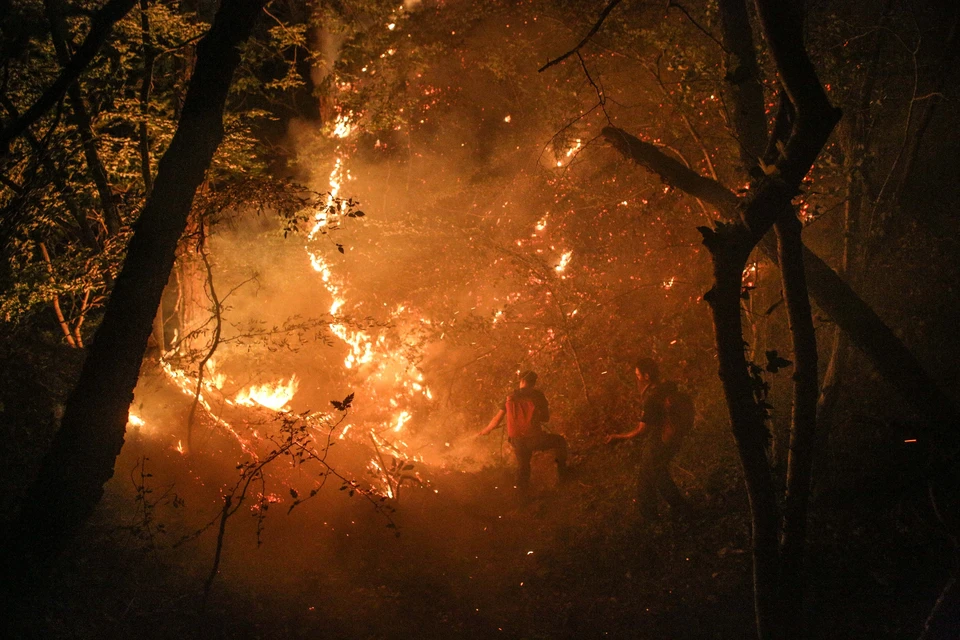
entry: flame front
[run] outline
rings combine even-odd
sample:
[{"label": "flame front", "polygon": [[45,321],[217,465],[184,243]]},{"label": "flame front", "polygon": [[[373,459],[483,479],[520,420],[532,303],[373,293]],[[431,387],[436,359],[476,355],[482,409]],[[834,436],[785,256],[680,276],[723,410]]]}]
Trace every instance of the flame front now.
[{"label": "flame front", "polygon": [[253,406],[257,404],[276,411],[287,410],[289,404],[299,387],[300,381],[294,373],[286,383],[282,380],[272,384],[254,385],[241,391],[234,399],[237,404],[245,406]]}]

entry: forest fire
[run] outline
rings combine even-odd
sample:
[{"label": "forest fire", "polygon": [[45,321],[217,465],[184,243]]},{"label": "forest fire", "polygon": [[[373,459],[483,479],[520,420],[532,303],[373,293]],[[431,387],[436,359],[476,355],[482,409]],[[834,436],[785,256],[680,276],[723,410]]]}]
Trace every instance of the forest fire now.
[{"label": "forest fire", "polygon": [[638,637],[844,637],[955,637],[958,601],[957,352],[960,221],[951,209],[958,158],[955,65],[960,19],[958,3],[715,1],[644,3],[560,1],[218,2],[19,0],[0,14],[4,82],[0,105],[0,394],[6,557],[10,637]]},{"label": "forest fire", "polygon": [[239,392],[234,400],[238,405],[251,406],[257,404],[276,411],[281,411],[289,409],[289,405],[299,387],[300,381],[294,373],[287,382],[281,380],[271,384],[254,385]]}]

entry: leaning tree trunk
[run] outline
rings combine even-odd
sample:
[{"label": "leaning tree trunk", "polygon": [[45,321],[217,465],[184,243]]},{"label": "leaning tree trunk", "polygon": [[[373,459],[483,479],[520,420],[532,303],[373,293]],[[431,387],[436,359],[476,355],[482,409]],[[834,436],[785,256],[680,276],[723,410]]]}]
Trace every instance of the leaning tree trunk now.
[{"label": "leaning tree trunk", "polygon": [[240,61],[239,46],[249,37],[264,0],[224,0],[208,33],[199,44],[194,74],[188,89],[176,134],[159,165],[153,191],[137,221],[126,259],[75,388],[67,403],[62,423],[37,478],[25,496],[14,539],[18,550],[27,552],[37,559],[47,558],[61,548],[92,513],[102,495],[104,484],[112,477],[116,458],[122,447],[129,409],[154,315],[172,267],[177,244],[184,229],[196,191],[223,136],[223,110],[233,74]]}]

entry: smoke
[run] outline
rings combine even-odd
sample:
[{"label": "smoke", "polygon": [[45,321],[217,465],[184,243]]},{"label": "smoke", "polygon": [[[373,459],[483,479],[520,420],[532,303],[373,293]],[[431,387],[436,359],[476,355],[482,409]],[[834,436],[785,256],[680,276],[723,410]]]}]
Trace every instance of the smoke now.
[{"label": "smoke", "polygon": [[[702,352],[711,337],[676,310],[698,294],[678,259],[693,240],[678,237],[660,222],[659,208],[677,204],[657,186],[628,192],[610,176],[611,153],[591,142],[593,130],[604,122],[599,112],[577,120],[581,105],[557,106],[570,98],[570,81],[582,82],[578,68],[559,68],[547,78],[536,74],[533,60],[546,59],[565,30],[524,21],[516,8],[454,19],[407,1],[408,14],[382,33],[384,58],[342,60],[332,68],[337,119],[291,122],[288,143],[298,182],[357,204],[322,197],[303,233],[284,236],[281,223],[270,212],[232,211],[211,232],[207,247],[222,327],[218,346],[203,371],[202,403],[188,430],[199,365],[218,324],[204,267],[195,255],[184,255],[178,280],[182,303],[193,309],[178,336],[194,348],[194,355],[157,370],[145,368],[132,411],[144,424],[132,426],[109,491],[129,528],[159,543],[159,553],[202,584],[211,569],[226,495],[240,508],[226,520],[220,581],[239,591],[278,584],[323,591],[384,581],[395,553],[409,566],[416,554],[437,556],[435,570],[470,577],[448,539],[480,547],[512,501],[511,452],[500,430],[482,439],[475,435],[496,412],[521,369],[536,369],[556,417],[550,427],[577,443],[619,424],[631,386],[629,362],[637,351],[687,335],[686,353]],[[251,468],[289,445],[292,430],[302,428],[313,454],[292,447],[252,476]],[[552,467],[542,464],[534,473],[546,487],[555,482]],[[589,108],[593,89],[586,86],[572,95]],[[265,407],[249,400],[259,393],[281,398]],[[478,515],[477,505],[489,499],[489,511]],[[642,234],[625,222],[648,224]]]}]

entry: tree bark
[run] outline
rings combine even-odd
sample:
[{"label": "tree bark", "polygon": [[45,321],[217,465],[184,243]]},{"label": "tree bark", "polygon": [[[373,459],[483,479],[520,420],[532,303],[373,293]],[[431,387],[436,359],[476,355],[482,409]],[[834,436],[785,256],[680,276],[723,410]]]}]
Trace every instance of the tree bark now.
[{"label": "tree bark", "polygon": [[759,638],[765,640],[776,637],[779,628],[777,598],[780,567],[778,543],[779,518],[776,495],[766,453],[769,434],[766,424],[766,414],[757,403],[753,394],[754,382],[750,375],[744,351],[740,304],[742,288],[742,273],[754,245],[743,226],[719,223],[716,230],[700,227],[713,262],[714,286],[703,296],[711,308],[714,324],[720,377],[740,458],[750,505],[752,530],[755,619]]},{"label": "tree bark", "polygon": [[751,175],[764,151],[767,137],[763,90],[754,47],[752,31],[746,5],[743,0],[719,0],[718,5],[722,37],[727,50],[724,64],[726,85],[725,91],[729,97],[728,101],[732,106],[732,123],[737,134],[742,164]]},{"label": "tree bark", "polygon": [[783,289],[794,353],[793,400],[782,531],[780,542],[781,573],[780,582],[780,595],[784,628],[787,637],[802,637],[803,585],[803,571],[808,504],[811,482],[816,430],[818,391],[818,360],[817,343],[804,270],[801,239],[802,226],[800,220],[791,212],[783,214],[776,224]]},{"label": "tree bark", "polygon": [[152,322],[197,190],[223,136],[223,112],[227,94],[240,59],[239,47],[248,37],[263,6],[263,0],[224,0],[210,29],[198,46],[197,60],[176,134],[159,165],[154,189],[135,226],[126,259],[75,388],[68,400],[62,423],[37,478],[26,495],[14,534],[14,548],[41,560],[50,557],[64,545],[91,514],[102,495],[104,483],[112,477],[115,461],[122,446],[129,409]]}]

